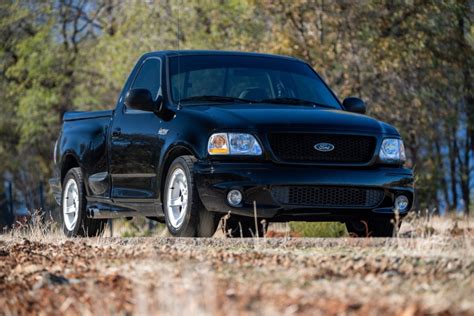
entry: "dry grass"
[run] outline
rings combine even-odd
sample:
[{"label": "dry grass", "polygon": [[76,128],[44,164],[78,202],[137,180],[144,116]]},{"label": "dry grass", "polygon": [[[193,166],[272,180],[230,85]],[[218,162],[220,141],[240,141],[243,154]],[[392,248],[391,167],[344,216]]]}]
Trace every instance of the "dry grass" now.
[{"label": "dry grass", "polygon": [[135,238],[105,237],[67,240],[53,225],[26,225],[0,236],[0,315],[34,314],[71,315],[105,314],[168,315],[264,315],[291,314],[421,315],[425,314],[474,315],[474,239],[472,221],[465,218],[428,218],[411,215],[402,226],[398,238],[389,239],[369,238],[290,238],[228,239],[223,237],[208,239],[179,239],[160,237]]}]

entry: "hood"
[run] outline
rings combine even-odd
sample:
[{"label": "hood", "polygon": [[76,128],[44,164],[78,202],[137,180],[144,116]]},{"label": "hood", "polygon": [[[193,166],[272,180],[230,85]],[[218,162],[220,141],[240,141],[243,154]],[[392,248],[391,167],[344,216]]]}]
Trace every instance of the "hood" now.
[{"label": "hood", "polygon": [[182,112],[194,117],[193,121],[206,120],[208,124],[213,125],[217,129],[233,129],[240,130],[245,129],[262,130],[262,129],[327,131],[349,131],[366,133],[399,135],[395,128],[368,116],[339,110],[335,110],[323,108],[315,108],[308,106],[303,106],[272,104],[226,104],[222,105],[195,105],[183,107]]}]

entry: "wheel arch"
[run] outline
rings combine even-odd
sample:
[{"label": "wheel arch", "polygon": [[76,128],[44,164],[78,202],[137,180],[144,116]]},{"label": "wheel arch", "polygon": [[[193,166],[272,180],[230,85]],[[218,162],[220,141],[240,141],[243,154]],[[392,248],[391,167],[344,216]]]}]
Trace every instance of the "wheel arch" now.
[{"label": "wheel arch", "polygon": [[62,160],[60,172],[61,182],[62,183],[68,171],[73,168],[80,167],[79,161],[75,155],[71,153],[66,153],[68,154],[65,154]]},{"label": "wheel arch", "polygon": [[184,145],[176,145],[169,150],[164,157],[161,169],[159,180],[159,197],[161,202],[163,203],[163,194],[164,186],[169,168],[174,160],[179,157],[188,155],[192,156],[197,157],[196,152],[188,146]]}]

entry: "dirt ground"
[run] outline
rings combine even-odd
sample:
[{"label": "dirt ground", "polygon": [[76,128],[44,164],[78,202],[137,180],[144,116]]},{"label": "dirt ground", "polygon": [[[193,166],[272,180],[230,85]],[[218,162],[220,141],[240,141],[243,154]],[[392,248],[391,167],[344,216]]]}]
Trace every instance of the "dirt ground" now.
[{"label": "dirt ground", "polygon": [[202,239],[178,239],[158,237],[138,238],[100,238],[68,240],[62,237],[40,237],[0,236],[0,315],[92,315],[320,315],[352,314],[361,315],[474,315],[474,238],[471,231],[437,235],[427,237],[406,237],[390,239],[318,238]]}]

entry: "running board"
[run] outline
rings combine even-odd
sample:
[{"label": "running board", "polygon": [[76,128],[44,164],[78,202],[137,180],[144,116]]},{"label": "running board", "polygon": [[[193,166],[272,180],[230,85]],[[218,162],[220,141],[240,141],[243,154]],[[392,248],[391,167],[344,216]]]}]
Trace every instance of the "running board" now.
[{"label": "running board", "polygon": [[144,215],[136,211],[126,208],[117,207],[103,204],[96,204],[87,208],[87,212],[86,214],[88,218],[101,219],[121,218],[124,217],[132,217]]},{"label": "running board", "polygon": [[155,204],[147,203],[131,203],[130,206],[113,204],[107,201],[90,201],[89,199],[87,207],[86,214],[87,218],[102,219],[122,218],[127,217],[145,216],[157,217],[161,218],[163,216],[162,212],[157,212],[155,208]]}]

